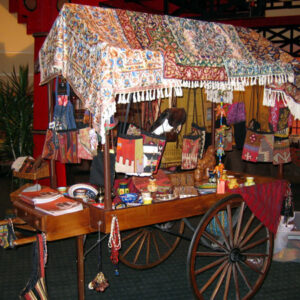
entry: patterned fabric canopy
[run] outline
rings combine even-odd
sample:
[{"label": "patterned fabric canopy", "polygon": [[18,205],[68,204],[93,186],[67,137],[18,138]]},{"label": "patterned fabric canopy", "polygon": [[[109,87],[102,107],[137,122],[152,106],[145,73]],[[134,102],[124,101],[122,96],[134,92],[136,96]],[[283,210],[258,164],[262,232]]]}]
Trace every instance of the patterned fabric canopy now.
[{"label": "patterned fabric canopy", "polygon": [[[219,102],[221,93],[225,102],[231,102],[233,90],[243,90],[246,85],[261,84],[259,85],[294,83],[295,77],[295,62],[292,57],[272,44],[253,30],[234,26],[159,15],[152,15],[144,13],[72,4],[65,4],[54,24],[40,51],[41,85],[60,74],[67,79],[75,92],[94,116],[94,126],[105,142],[105,122],[109,122],[116,110],[116,98],[119,103],[127,103],[132,95],[134,102],[169,97],[174,90],[177,97],[182,94],[181,87],[204,87],[209,101]],[[297,106],[298,118],[300,118],[300,111]]]}]

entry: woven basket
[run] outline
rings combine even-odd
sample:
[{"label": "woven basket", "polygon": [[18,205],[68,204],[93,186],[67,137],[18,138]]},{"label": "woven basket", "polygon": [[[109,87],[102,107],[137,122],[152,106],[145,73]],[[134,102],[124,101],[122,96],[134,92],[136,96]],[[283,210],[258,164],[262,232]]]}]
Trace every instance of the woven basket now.
[{"label": "woven basket", "polygon": [[13,171],[13,176],[20,178],[28,179],[32,180],[36,180],[41,178],[45,178],[50,176],[49,166],[47,162],[44,162],[41,167],[37,169],[37,171],[33,173],[25,172],[19,172]]}]

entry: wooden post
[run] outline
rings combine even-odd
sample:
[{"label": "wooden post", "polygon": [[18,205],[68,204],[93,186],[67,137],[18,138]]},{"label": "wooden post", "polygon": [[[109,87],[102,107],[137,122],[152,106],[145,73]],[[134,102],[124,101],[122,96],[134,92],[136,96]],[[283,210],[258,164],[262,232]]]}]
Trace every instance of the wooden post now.
[{"label": "wooden post", "polygon": [[211,114],[211,137],[212,141],[211,139],[211,143],[213,147],[214,149],[215,147],[215,108],[216,106],[214,102],[212,102],[211,111],[212,109]]},{"label": "wooden post", "polygon": [[80,235],[79,237],[78,235],[76,239],[77,243],[77,269],[78,289],[78,299],[80,300],[84,300],[85,298],[84,276],[84,268],[83,249],[83,245],[84,235]]},{"label": "wooden post", "polygon": [[278,165],[278,172],[277,177],[280,179],[284,178],[283,177],[283,164],[282,163]]},{"label": "wooden post", "polygon": [[[48,95],[48,123],[52,121],[53,119],[53,99],[52,95],[53,91],[53,80],[52,80],[48,82],[47,86],[48,90],[47,89]],[[56,169],[55,165],[55,161],[56,160],[52,159],[50,161],[50,184],[52,188],[56,188],[57,186]]]},{"label": "wooden post", "polygon": [[111,185],[110,166],[110,156],[109,135],[107,131],[106,136],[106,140],[104,146],[104,186],[105,190],[104,201],[104,209],[109,210],[113,209],[112,208],[111,191]]}]

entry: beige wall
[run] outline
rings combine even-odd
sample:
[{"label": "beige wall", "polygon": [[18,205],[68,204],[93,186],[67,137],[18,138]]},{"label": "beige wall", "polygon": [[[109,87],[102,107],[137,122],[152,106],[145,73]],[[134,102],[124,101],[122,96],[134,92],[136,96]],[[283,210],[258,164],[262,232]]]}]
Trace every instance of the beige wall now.
[{"label": "beige wall", "polygon": [[34,38],[26,33],[26,25],[22,24],[18,24],[17,19],[17,14],[12,14],[8,12],[9,4],[9,0],[0,0],[0,78],[4,78],[5,73],[9,73],[13,70],[13,66],[15,66],[17,72],[20,65],[29,65],[30,80],[33,81],[34,52]]}]

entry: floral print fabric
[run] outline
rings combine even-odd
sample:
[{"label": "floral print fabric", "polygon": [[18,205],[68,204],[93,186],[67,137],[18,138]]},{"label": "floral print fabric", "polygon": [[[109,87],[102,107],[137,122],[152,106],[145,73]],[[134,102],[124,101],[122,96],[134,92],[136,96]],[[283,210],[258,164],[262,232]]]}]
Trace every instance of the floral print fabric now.
[{"label": "floral print fabric", "polygon": [[40,51],[41,85],[58,75],[65,77],[85,106],[93,115],[93,126],[101,136],[103,144],[105,140],[105,123],[109,121],[116,111],[116,99],[121,103],[127,103],[132,95],[134,102],[152,100],[170,96],[173,89],[178,97],[182,92],[181,87],[204,87],[208,91],[219,89],[229,91],[236,89],[242,90],[246,85],[259,83],[264,84],[271,82],[292,82],[294,78],[292,58],[250,29],[236,28],[230,25],[220,24],[173,17],[81,5],[67,3],[63,7]]}]

